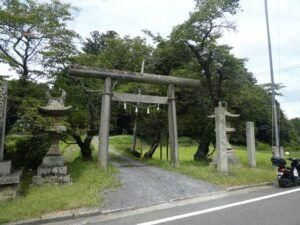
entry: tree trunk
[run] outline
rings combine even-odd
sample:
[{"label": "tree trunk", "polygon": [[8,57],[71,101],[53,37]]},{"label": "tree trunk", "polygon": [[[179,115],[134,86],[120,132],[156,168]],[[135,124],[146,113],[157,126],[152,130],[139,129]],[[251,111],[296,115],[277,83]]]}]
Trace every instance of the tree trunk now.
[{"label": "tree trunk", "polygon": [[152,158],[152,157],[156,150],[160,142],[161,137],[160,133],[157,133],[154,140],[151,145],[149,151],[144,154],[144,158]]},{"label": "tree trunk", "polygon": [[136,146],[137,132],[137,117],[135,116],[134,120],[133,135],[133,139],[131,149],[132,152],[135,152],[136,150]]},{"label": "tree trunk", "polygon": [[205,138],[201,138],[205,140],[200,140],[200,142],[198,146],[197,152],[194,155],[194,161],[202,161],[207,160],[207,155],[209,151],[209,149],[210,141]]},{"label": "tree trunk", "polygon": [[21,85],[20,84],[21,88],[19,89],[22,89],[18,92],[20,93],[19,96],[19,97],[23,98],[28,97],[28,85],[29,83],[28,78],[28,74],[22,74],[19,80],[19,82]]},{"label": "tree trunk", "polygon": [[92,160],[92,155],[91,142],[93,138],[93,136],[89,135],[86,136],[83,142],[81,138],[79,135],[73,135],[73,137],[75,140],[77,144],[80,148],[81,153],[83,160],[88,161]]}]

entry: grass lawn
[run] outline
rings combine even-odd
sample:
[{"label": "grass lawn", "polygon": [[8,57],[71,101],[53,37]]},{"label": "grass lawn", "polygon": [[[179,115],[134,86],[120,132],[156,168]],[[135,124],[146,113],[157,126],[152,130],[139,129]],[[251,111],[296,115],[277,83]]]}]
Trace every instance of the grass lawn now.
[{"label": "grass lawn", "polygon": [[98,169],[97,160],[96,156],[92,162],[83,162],[78,156],[80,151],[74,146],[65,150],[63,145],[62,150],[67,161],[68,170],[71,175],[72,183],[67,185],[31,185],[32,174],[27,174],[23,177],[19,196],[13,200],[0,203],[0,223],[4,223],[31,218],[36,218],[44,214],[52,212],[83,207],[100,205],[102,198],[101,192],[103,189],[119,185],[117,180],[114,175],[118,171],[110,165],[106,173]]},{"label": "grass lawn", "polygon": [[[257,168],[253,169],[247,167],[247,151],[245,146],[233,146],[236,154],[241,160],[242,166],[231,166],[229,176],[221,176],[217,173],[216,169],[210,166],[208,162],[193,162],[193,157],[198,145],[189,143],[185,140],[179,140],[179,152],[180,166],[177,168],[173,167],[170,163],[166,161],[166,150],[165,145],[162,150],[162,160],[160,160],[160,148],[157,149],[152,159],[148,160],[140,159],[139,160],[160,168],[177,172],[199,179],[202,179],[215,184],[225,187],[235,186],[275,181],[276,177],[276,172],[273,167],[270,160],[271,158],[271,148],[263,151],[257,151],[256,154]],[[128,151],[125,150],[131,147],[132,136],[115,136],[110,138],[110,143],[112,147],[121,152],[128,155]],[[148,149],[150,144],[143,142],[141,146],[141,140],[137,140],[137,151],[140,151],[142,145],[143,150],[143,155]]]}]

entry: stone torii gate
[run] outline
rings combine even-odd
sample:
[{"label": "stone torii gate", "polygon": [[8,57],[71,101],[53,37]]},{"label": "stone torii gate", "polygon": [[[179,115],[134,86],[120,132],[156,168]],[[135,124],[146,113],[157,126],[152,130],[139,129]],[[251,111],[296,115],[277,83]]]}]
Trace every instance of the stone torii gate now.
[{"label": "stone torii gate", "polygon": [[[182,87],[199,88],[200,84],[199,80],[152,74],[128,72],[113,70],[108,70],[76,66],[68,68],[68,72],[72,75],[78,77],[93,78],[104,79],[104,88],[102,96],[101,111],[101,115],[99,135],[98,158],[98,162],[100,167],[105,170],[107,169],[108,156],[109,140],[110,115],[111,107],[111,100],[129,102],[134,102],[154,104],[168,104],[169,137],[171,154],[171,163],[176,166],[179,164],[178,149],[177,121],[176,116],[175,91],[175,86]],[[146,83],[153,84],[168,85],[168,92],[167,97],[118,93],[111,93],[112,80],[121,80],[131,82]]]}]

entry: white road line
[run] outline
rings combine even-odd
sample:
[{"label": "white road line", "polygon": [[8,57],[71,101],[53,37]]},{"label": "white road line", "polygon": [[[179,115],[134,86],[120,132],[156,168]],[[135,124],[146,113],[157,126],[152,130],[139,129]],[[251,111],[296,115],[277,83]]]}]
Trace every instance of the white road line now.
[{"label": "white road line", "polygon": [[276,197],[300,191],[300,188],[296,188],[298,189],[295,189],[278,193],[255,198],[242,201],[229,204],[221,206],[211,208],[193,212],[165,218],[157,220],[147,222],[138,224],[136,225],[152,225],[159,224],[172,221],[181,219],[194,216],[212,212],[217,211],[224,209],[242,205],[251,203],[259,201]]}]

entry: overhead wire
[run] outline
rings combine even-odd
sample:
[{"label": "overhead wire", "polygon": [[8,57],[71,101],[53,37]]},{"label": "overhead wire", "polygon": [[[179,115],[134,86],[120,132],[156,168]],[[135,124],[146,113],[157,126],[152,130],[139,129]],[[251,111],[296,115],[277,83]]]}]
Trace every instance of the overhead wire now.
[{"label": "overhead wire", "polygon": [[[292,64],[294,65],[285,66],[287,67],[281,67],[280,65],[280,72],[294,70],[300,68],[300,64]],[[254,72],[252,73],[256,75],[261,74],[266,74],[270,72],[270,70],[267,70],[265,71]],[[278,72],[278,70],[275,71]]]}]

